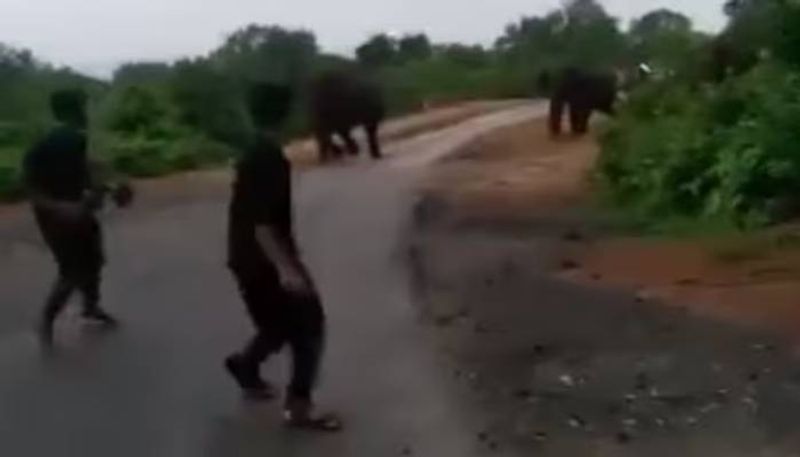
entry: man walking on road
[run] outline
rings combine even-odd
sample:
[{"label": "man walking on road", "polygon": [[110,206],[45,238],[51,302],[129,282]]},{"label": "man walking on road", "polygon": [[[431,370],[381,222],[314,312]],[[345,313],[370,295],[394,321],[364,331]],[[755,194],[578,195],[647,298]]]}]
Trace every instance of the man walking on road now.
[{"label": "man walking on road", "polygon": [[116,320],[100,307],[101,272],[104,261],[101,228],[93,212],[97,203],[97,193],[91,178],[87,156],[87,140],[85,131],[87,126],[86,97],[82,91],[61,91],[53,94],[51,98],[52,111],[60,125],[32,148],[25,157],[24,172],[36,220],[45,241],[52,252],[58,267],[58,276],[47,299],[39,326],[40,337],[45,345],[52,345],[54,321],[64,309],[73,293],[77,290],[83,295],[83,317],[88,320],[106,325],[116,325]]},{"label": "man walking on road", "polygon": [[293,232],[291,194],[291,169],[278,140],[276,133],[288,114],[292,103],[289,88],[264,84],[253,87],[247,97],[247,107],[259,132],[238,162],[229,213],[229,264],[257,333],[242,350],[226,359],[224,366],[249,398],[270,399],[276,395],[275,389],[260,377],[260,366],[270,355],[278,352],[287,344],[291,350],[293,361],[292,379],[286,394],[284,414],[287,426],[324,431],[338,431],[341,427],[341,421],[333,415],[314,416],[312,397],[324,344],[324,313],[315,287],[299,255]]}]

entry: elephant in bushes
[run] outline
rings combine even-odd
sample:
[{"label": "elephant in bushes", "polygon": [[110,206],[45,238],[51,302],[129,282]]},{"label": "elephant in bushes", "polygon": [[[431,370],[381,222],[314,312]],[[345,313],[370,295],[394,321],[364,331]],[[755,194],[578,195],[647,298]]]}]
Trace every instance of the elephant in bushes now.
[{"label": "elephant in bushes", "polygon": [[[617,77],[614,73],[594,73],[574,68],[569,68],[558,74],[554,80],[550,81],[550,103],[549,126],[552,135],[557,136],[562,133],[562,122],[564,111],[568,108],[571,127],[574,134],[581,135],[587,133],[591,116],[596,111],[612,114],[614,113],[614,106],[619,88]],[[549,76],[543,76],[542,80],[549,80]]]},{"label": "elephant in bushes", "polygon": [[310,110],[311,124],[316,136],[321,161],[343,156],[342,148],[333,139],[337,135],[343,142],[348,153],[356,156],[359,152],[358,145],[352,136],[352,129],[363,126],[366,131],[371,156],[376,159],[381,158],[382,154],[378,136],[378,131],[386,113],[384,101],[380,90],[377,86],[350,72],[328,72],[315,79],[312,83],[310,94]]}]

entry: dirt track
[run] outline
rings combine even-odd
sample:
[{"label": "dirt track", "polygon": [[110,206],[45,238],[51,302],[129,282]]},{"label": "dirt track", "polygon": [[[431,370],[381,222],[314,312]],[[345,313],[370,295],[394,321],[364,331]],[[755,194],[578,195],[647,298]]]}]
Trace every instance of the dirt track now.
[{"label": "dirt track", "polygon": [[[605,227],[586,194],[586,172],[590,170],[597,150],[590,140],[551,142],[541,120],[489,134],[433,168],[424,197],[416,208],[416,242],[411,252],[420,303],[432,327],[439,329],[442,347],[453,356],[453,375],[479,408],[491,412],[483,438],[500,447],[555,456],[791,456],[800,454],[800,435],[795,428],[800,416],[800,371],[791,344],[770,332],[692,312],[690,308],[662,303],[654,296],[637,296],[637,288],[616,288],[604,283],[603,275],[575,261],[577,254],[587,252]],[[658,265],[658,257],[647,260]]]}]

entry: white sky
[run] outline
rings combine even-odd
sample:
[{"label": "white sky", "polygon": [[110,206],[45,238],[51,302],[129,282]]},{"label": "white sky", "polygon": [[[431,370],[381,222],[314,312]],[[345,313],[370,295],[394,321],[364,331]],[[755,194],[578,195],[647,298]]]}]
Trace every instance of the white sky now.
[{"label": "white sky", "polygon": [[[67,65],[94,75],[108,75],[120,62],[142,60],[165,60],[205,53],[219,44],[226,34],[246,24],[255,22],[307,28],[314,31],[322,48],[332,52],[349,53],[371,34],[382,31],[407,32],[425,31],[436,41],[453,41],[490,44],[500,35],[505,25],[524,15],[540,14],[556,7],[559,0],[0,0],[0,42],[30,49],[41,58],[54,63]],[[626,21],[652,9],[666,7],[680,11],[692,17],[697,27],[706,30],[718,30],[725,21],[721,12],[723,0],[600,0],[610,12]]]}]

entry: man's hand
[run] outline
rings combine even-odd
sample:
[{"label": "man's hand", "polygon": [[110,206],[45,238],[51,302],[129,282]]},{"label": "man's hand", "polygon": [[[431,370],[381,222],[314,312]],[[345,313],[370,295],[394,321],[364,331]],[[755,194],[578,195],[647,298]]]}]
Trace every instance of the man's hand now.
[{"label": "man's hand", "polygon": [[306,296],[313,295],[315,291],[307,272],[291,247],[283,237],[279,235],[275,229],[268,225],[256,226],[255,235],[261,248],[266,256],[277,269],[280,283],[285,290],[291,293]]},{"label": "man's hand", "polygon": [[117,207],[122,208],[126,208],[130,206],[133,202],[135,194],[133,188],[127,183],[123,182],[115,186],[111,192],[112,198],[117,206]]},{"label": "man's hand", "polygon": [[313,289],[310,281],[303,270],[293,265],[285,265],[278,268],[279,279],[283,288],[288,292],[304,296],[308,296],[313,294]]}]

